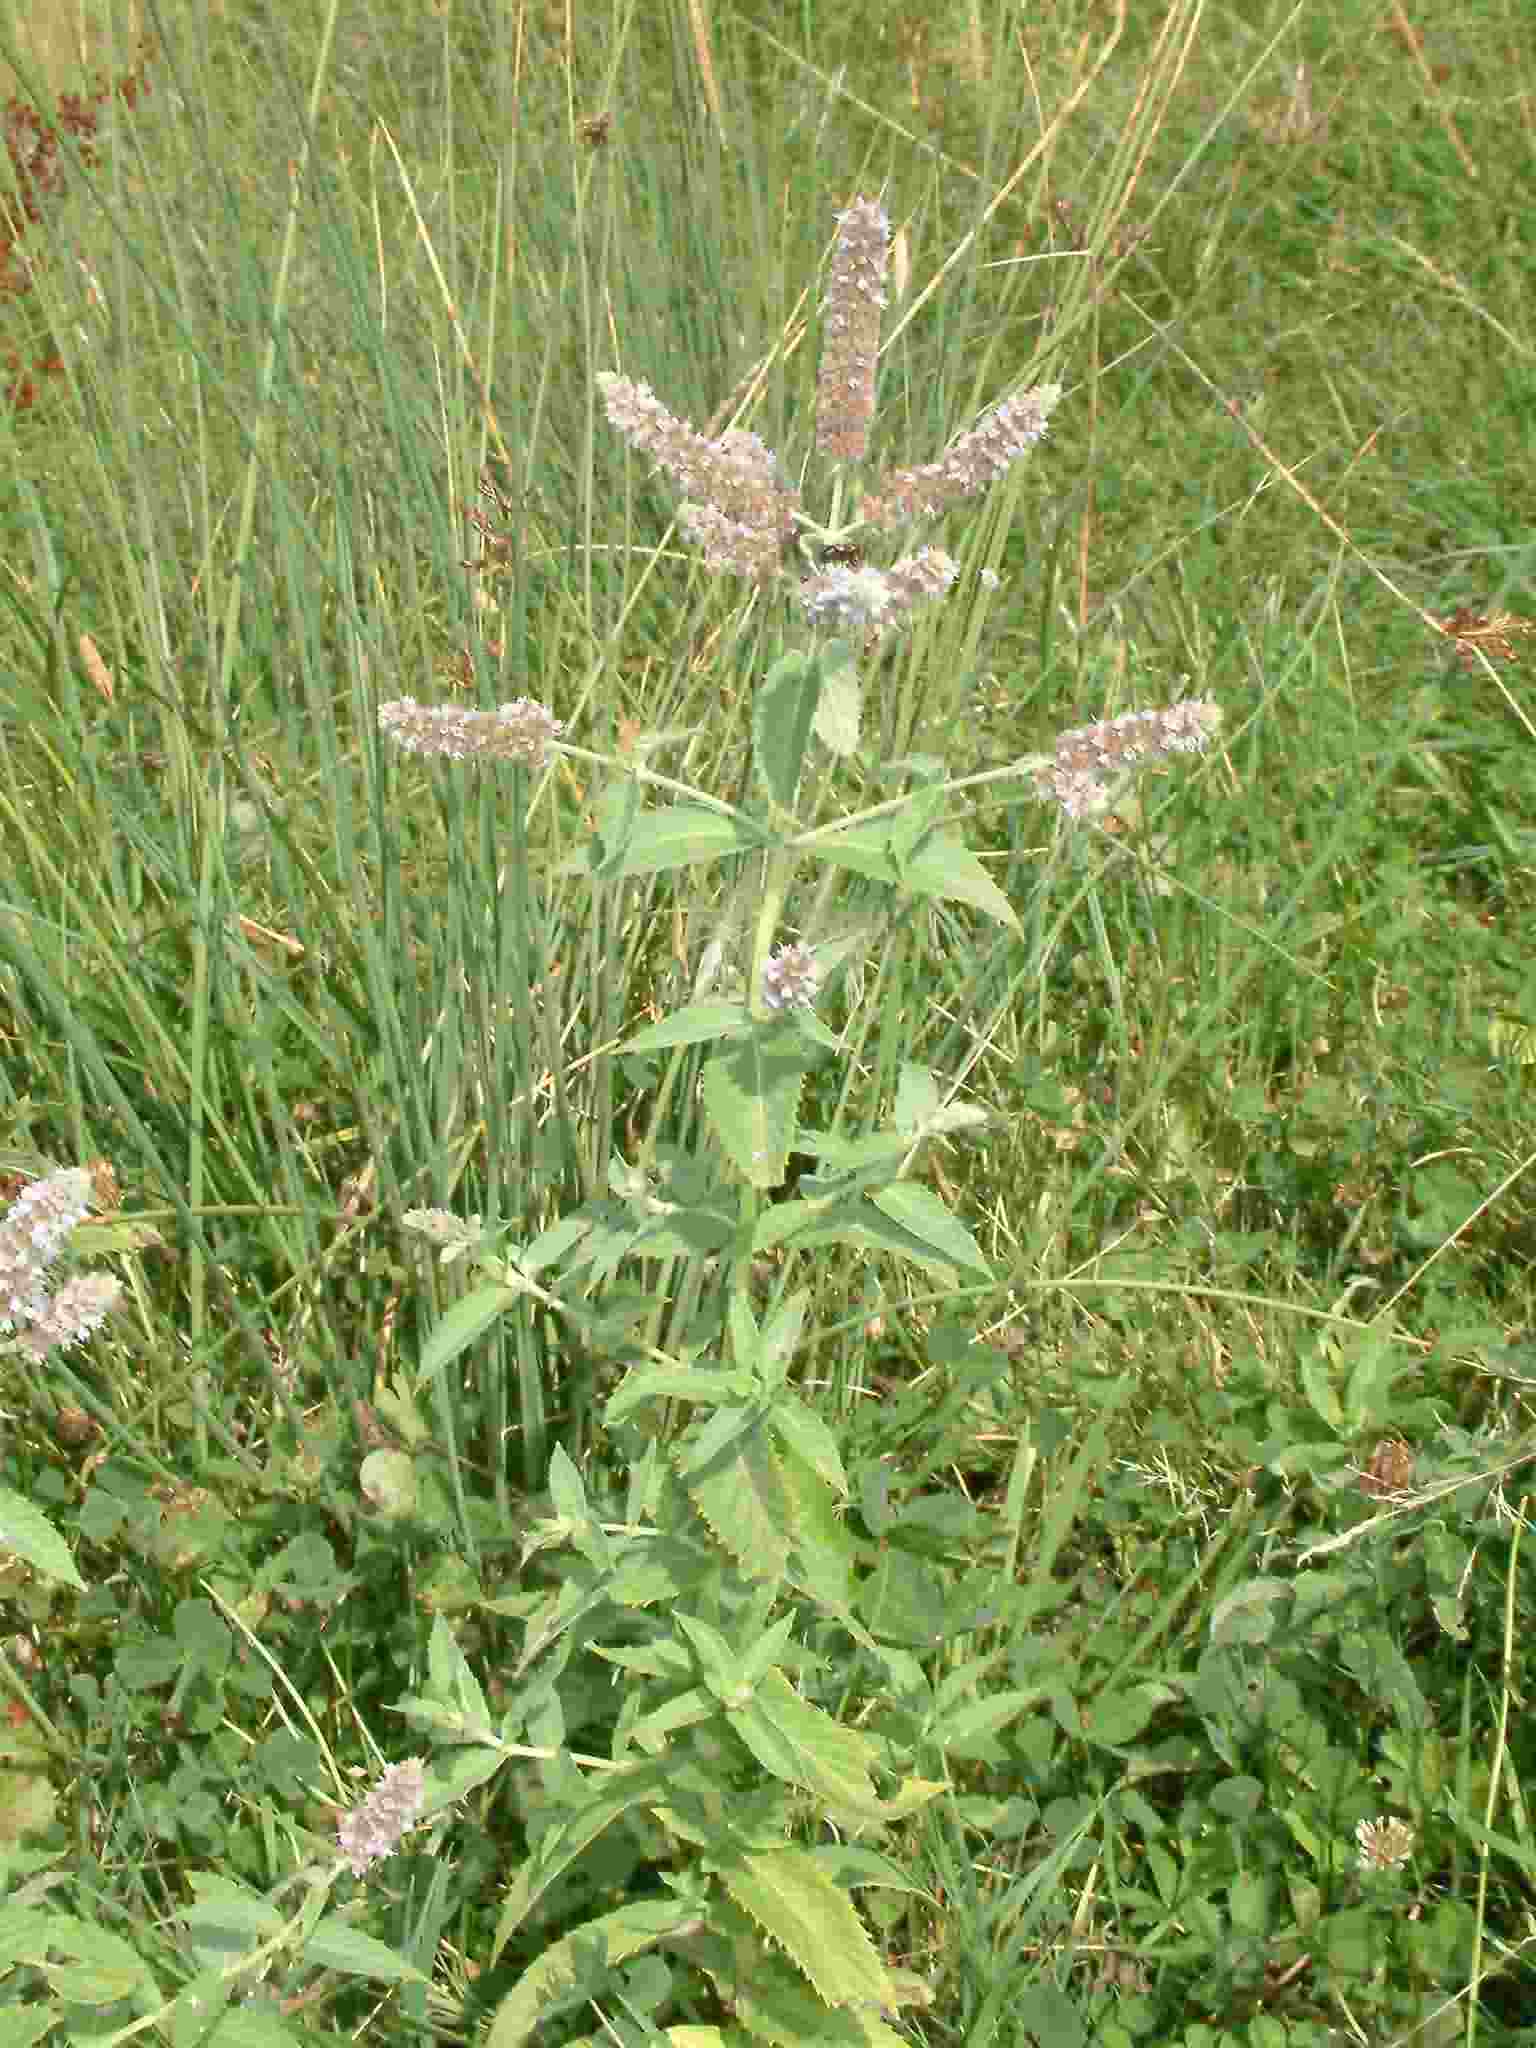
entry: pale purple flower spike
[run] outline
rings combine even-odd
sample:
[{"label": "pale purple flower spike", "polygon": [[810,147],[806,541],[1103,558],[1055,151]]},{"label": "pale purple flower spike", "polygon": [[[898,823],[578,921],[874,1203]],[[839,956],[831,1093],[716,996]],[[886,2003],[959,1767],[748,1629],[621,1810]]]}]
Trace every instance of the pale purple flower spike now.
[{"label": "pale purple flower spike", "polygon": [[121,1283],[110,1275],[75,1275],[51,1296],[45,1274],[72,1231],[89,1213],[91,1177],[84,1169],[64,1169],[29,1184],[0,1221],[0,1335],[17,1332],[22,1348],[38,1359],[55,1346],[79,1343],[101,1325],[121,1294]]},{"label": "pale purple flower spike", "polygon": [[337,1827],[337,1844],[355,1876],[361,1877],[372,1864],[389,1856],[420,1818],[425,1801],[425,1768],[420,1759],[410,1759],[398,1764],[386,1766],[359,1806],[344,1817]]},{"label": "pale purple flower spike", "polygon": [[453,706],[426,706],[408,698],[382,703],[378,713],[379,727],[405,751],[457,759],[479,758],[506,759],[534,768],[542,766],[549,746],[565,728],[545,707],[528,698],[512,700],[493,710],[470,709]]}]

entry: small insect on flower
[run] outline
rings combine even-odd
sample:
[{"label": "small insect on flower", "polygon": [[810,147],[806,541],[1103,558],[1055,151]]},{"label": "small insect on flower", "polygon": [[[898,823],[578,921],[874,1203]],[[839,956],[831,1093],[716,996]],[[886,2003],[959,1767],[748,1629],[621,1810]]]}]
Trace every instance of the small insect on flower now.
[{"label": "small insect on flower", "polygon": [[833,542],[821,547],[818,558],[820,566],[841,566],[853,569],[861,568],[865,561],[864,550],[855,542]]}]

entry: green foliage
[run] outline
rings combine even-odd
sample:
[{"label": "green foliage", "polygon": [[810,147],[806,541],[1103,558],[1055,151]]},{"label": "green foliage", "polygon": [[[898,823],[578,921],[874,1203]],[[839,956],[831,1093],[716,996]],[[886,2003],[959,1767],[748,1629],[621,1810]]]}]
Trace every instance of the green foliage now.
[{"label": "green foliage", "polygon": [[[125,1286],[104,1332],[38,1358],[7,1324],[1,1400],[0,2033],[286,2048],[351,2037],[725,2048],[794,2043],[1243,2048],[1529,2040],[1533,1627],[1530,832],[1529,54],[1505,8],[1382,26],[1379,8],[1047,11],[961,5],[637,10],[279,9],[243,0],[99,46],[79,102],[52,101],[23,48],[4,133],[0,1199],[62,1164],[91,1166],[99,1214],[69,1244]],[[664,485],[605,426],[593,378],[617,365],[706,431],[749,428],[811,497],[821,267],[836,210],[880,189],[911,273],[885,312],[873,464],[926,464],[1021,378],[1067,385],[1034,463],[931,527],[961,573],[901,634],[816,636],[779,595],[704,573]],[[1112,817],[1066,823],[1033,779],[1060,733],[1186,694],[1223,707],[1220,748],[1119,790]],[[565,722],[545,769],[401,760],[382,747],[379,704],[405,693],[467,707],[532,696]],[[414,1747],[427,1774],[392,1853],[355,1876],[336,1830]],[[764,967],[791,941],[814,954],[815,1003],[766,1001]]]}]

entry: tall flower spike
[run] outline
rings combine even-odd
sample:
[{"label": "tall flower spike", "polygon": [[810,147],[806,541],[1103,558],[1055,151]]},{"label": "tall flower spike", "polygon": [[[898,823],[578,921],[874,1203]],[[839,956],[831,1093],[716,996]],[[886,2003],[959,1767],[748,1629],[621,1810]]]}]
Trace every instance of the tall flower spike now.
[{"label": "tall flower spike", "polygon": [[1059,384],[1037,386],[1001,402],[972,430],[958,438],[937,463],[892,472],[881,479],[874,494],[863,501],[860,516],[879,527],[890,528],[933,516],[1004,476],[1014,463],[1044,437],[1050,414],[1063,394]]},{"label": "tall flower spike", "polygon": [[1209,699],[1186,699],[1160,710],[1139,711],[1060,734],[1053,757],[1038,774],[1041,795],[1055,798],[1070,819],[1099,814],[1109,808],[1118,779],[1144,762],[1174,753],[1204,752],[1222,721],[1222,709]]},{"label": "tall flower spike", "polygon": [[890,236],[889,219],[877,201],[859,197],[840,215],[823,304],[823,343],[818,386],[816,435],[818,451],[839,462],[863,459],[875,400],[875,376]]},{"label": "tall flower spike", "polygon": [[563,724],[533,699],[515,699],[493,710],[422,705],[409,698],[382,703],[377,714],[379,725],[404,751],[463,759],[474,757],[514,760],[533,768],[542,766],[549,746],[563,730]]},{"label": "tall flower spike", "polygon": [[682,514],[685,529],[704,546],[706,565],[754,577],[777,574],[783,549],[793,536],[798,494],[781,483],[773,454],[756,434],[740,429],[728,430],[712,441],[669,413],[648,386],[610,372],[599,372],[596,379],[611,426],[678,484],[688,496]]}]

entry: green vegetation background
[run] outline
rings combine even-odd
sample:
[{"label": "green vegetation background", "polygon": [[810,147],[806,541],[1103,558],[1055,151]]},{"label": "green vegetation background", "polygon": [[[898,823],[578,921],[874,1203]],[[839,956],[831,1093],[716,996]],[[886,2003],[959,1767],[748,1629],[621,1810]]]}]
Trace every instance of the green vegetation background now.
[{"label": "green vegetation background", "polygon": [[[144,95],[103,102],[93,147],[10,251],[0,534],[0,1144],[13,1179],[104,1160],[119,1188],[131,1306],[88,1351],[3,1367],[3,1479],[64,1529],[90,1591],[7,1573],[11,1882],[47,1882],[148,1960],[167,1999],[195,1970],[181,1915],[198,1870],[284,1882],[283,1816],[315,1828],[402,1739],[393,1703],[421,1685],[434,1615],[493,1687],[522,1630],[486,1604],[512,1587],[560,1445],[597,1499],[622,1497],[628,1453],[605,1422],[628,1339],[576,1348],[531,1312],[494,1327],[455,1371],[418,1384],[421,1348],[468,1281],[411,1244],[407,1208],[492,1218],[520,1242],[607,1185],[611,1160],[699,1147],[693,1095],[618,1048],[685,995],[720,901],[701,879],[597,890],[565,866],[587,841],[602,775],[567,760],[514,825],[503,785],[386,759],[371,720],[381,698],[541,699],[596,756],[667,736],[666,772],[729,795],[739,788],[772,622],[686,555],[667,494],[607,429],[592,377],[618,367],[702,425],[751,388],[748,423],[797,467],[808,449],[818,275],[839,206],[881,190],[908,270],[880,375],[881,458],[922,461],[1022,379],[1067,386],[1038,456],[943,535],[966,572],[954,600],[872,668],[866,724],[882,755],[935,754],[956,778],[1047,748],[1063,728],[1196,692],[1224,707],[1222,746],[1197,767],[1145,778],[1112,833],[1068,833],[1040,804],[980,806],[968,825],[1024,936],[926,910],[901,923],[839,1015],[860,1053],[822,1114],[865,1129],[913,1062],[990,1113],[987,1128],[919,1165],[987,1252],[997,1281],[948,1299],[877,1262],[818,1261],[798,1381],[835,1432],[889,1624],[941,1701],[914,1744],[949,1794],[884,1844],[914,1888],[865,1903],[883,1952],[925,1985],[900,2023],[930,2042],[1534,2041],[1530,1561],[1521,1555],[1531,1350],[1532,966],[1536,58],[1518,0],[1470,0],[1451,16],[1370,5],[742,6],[338,8],[302,3],[93,22],[87,69],[16,27],[17,92],[35,103],[144,63]],[[276,1985],[300,2029],[470,2038],[510,1981],[599,1902],[661,1882],[639,1846],[570,1885],[486,1974],[500,1893],[537,1834],[534,1790],[469,1801],[448,1863],[408,1854],[359,1895],[358,1923],[437,1978],[390,1994],[296,1963]],[[612,1967],[546,2023],[562,2038],[728,2023],[696,1983]],[[362,1459],[404,1441],[423,1490],[409,1515],[367,1497]],[[1392,1815],[1414,1831],[1405,1866],[1362,1871],[1356,1829]],[[11,1964],[0,2021],[36,2010],[58,1958]],[[539,901],[540,957],[509,907],[522,875]],[[588,1684],[579,1744],[592,1751],[613,1708]],[[123,2016],[87,2000],[69,2024],[106,2039]],[[963,1721],[996,1683],[1032,1704]]]}]

